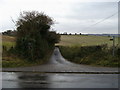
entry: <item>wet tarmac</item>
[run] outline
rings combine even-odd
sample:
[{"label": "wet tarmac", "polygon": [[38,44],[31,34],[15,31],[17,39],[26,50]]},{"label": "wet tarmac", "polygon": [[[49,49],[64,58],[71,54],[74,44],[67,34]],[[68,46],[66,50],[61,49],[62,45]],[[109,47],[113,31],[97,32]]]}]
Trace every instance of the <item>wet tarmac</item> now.
[{"label": "wet tarmac", "polygon": [[2,81],[2,88],[118,88],[118,75],[116,74],[78,74],[72,73],[74,74],[62,73],[36,73],[16,72],[3,72],[2,75],[3,76]]},{"label": "wet tarmac", "polygon": [[35,71],[40,72],[99,72],[97,73],[105,72],[103,73],[107,72],[109,73],[118,72],[118,68],[101,67],[95,67],[87,65],[84,65],[72,63],[65,59],[64,58],[61,54],[58,48],[55,48],[55,49],[48,63],[43,65],[28,67],[11,68],[2,68],[2,71],[28,71],[37,72]]},{"label": "wet tarmac", "polygon": [[55,48],[55,49],[48,63],[43,65],[28,67],[10,68],[2,68],[3,73],[2,74],[2,88],[118,88],[118,68],[100,67],[95,67],[87,65],[81,65],[72,63],[63,58],[58,48]]}]

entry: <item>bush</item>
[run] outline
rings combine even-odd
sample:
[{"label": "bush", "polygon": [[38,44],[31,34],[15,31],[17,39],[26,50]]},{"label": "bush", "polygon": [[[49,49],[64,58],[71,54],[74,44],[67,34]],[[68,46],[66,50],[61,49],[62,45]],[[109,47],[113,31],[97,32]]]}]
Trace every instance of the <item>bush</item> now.
[{"label": "bush", "polygon": [[53,49],[55,43],[59,42],[60,38],[60,35],[56,34],[56,32],[54,31],[49,31],[51,27],[52,24],[54,24],[52,18],[51,18],[43,13],[35,12],[37,11],[33,11],[31,12],[25,12],[21,13],[20,17],[17,22],[16,24],[17,28],[17,40],[15,49],[17,50],[17,54],[21,57],[31,61],[42,59],[44,58],[49,51]]},{"label": "bush", "polygon": [[103,45],[92,46],[78,47],[74,47],[60,46],[60,48],[61,52],[64,57],[72,62],[80,64],[96,65],[105,66],[111,66],[116,67],[118,66],[119,58],[120,58],[119,56],[119,52],[120,48],[119,47],[115,49],[115,56],[112,56],[112,46],[111,48],[107,48],[109,47],[105,44]]}]

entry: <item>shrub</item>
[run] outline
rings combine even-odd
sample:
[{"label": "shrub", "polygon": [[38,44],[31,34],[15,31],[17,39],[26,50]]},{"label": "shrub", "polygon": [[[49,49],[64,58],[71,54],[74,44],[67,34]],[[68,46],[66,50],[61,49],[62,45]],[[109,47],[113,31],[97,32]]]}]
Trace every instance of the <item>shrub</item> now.
[{"label": "shrub", "polygon": [[109,47],[105,44],[103,45],[92,46],[78,47],[73,47],[61,46],[60,49],[63,56],[67,59],[75,63],[83,64],[94,65],[109,66],[117,67],[118,66],[119,58],[120,58],[119,55],[119,51],[120,51],[119,47],[115,49],[115,56],[112,56],[112,46],[111,48],[107,48]]},{"label": "shrub", "polygon": [[56,34],[56,32],[54,31],[49,31],[51,27],[52,24],[54,24],[52,18],[51,18],[43,13],[35,12],[37,11],[33,11],[31,12],[25,12],[21,13],[20,17],[17,22],[16,24],[17,28],[17,34],[16,47],[15,47],[19,56],[28,60],[35,61],[33,60],[43,59],[46,55],[48,51],[49,53],[49,50],[53,49],[55,43],[60,41],[60,35]]}]

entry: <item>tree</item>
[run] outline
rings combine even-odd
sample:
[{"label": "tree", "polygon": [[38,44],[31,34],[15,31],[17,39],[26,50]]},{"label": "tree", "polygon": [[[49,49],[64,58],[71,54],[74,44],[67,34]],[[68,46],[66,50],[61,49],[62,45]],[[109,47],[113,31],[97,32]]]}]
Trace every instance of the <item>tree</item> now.
[{"label": "tree", "polygon": [[63,35],[67,35],[67,32],[64,32]]},{"label": "tree", "polygon": [[49,31],[48,37],[48,41],[51,43],[58,43],[60,40],[60,34],[57,34],[57,36],[55,31],[51,31],[50,33]]},{"label": "tree", "polygon": [[74,34],[77,35],[77,33]]},{"label": "tree", "polygon": [[16,31],[14,30],[15,31],[9,30],[7,30],[1,33],[4,35],[12,36],[16,36]]},{"label": "tree", "polygon": [[29,60],[35,60],[44,58],[46,53],[47,53],[47,51],[53,48],[55,43],[59,41],[60,40],[60,36],[55,33],[57,32],[50,32],[49,30],[54,23],[52,19],[53,18],[51,18],[43,13],[40,13],[36,11],[31,11],[33,12],[25,12],[21,13],[19,18],[17,22],[16,21],[17,31],[17,37],[16,48],[18,52],[19,55]]}]

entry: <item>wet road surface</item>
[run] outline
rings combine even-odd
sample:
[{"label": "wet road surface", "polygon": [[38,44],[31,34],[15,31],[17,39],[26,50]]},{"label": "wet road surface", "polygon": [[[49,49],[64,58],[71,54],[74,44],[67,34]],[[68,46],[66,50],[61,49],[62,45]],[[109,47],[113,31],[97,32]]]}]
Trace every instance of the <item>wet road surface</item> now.
[{"label": "wet road surface", "polygon": [[77,64],[72,63],[63,58],[63,57],[60,52],[58,48],[56,47],[54,50],[54,51],[48,63],[44,65],[34,66],[30,67],[26,67],[12,68],[2,68],[2,71],[30,71],[37,72],[35,71],[42,72],[102,72],[106,73],[105,72],[109,73],[118,72],[118,68],[101,67],[95,67],[87,65],[83,65]]},{"label": "wet road surface", "polygon": [[[48,63],[44,65],[28,67],[10,68],[3,68],[2,77],[2,88],[118,88],[118,74],[116,74],[114,73],[118,73],[118,68],[99,67],[94,67],[86,65],[80,65],[72,63],[63,58],[58,48],[55,48],[55,49]],[[89,74],[87,73],[86,75],[86,72],[89,72]],[[94,73],[94,74],[92,73],[93,71]],[[105,73],[107,74],[102,74]],[[113,72],[114,74],[112,74]],[[16,71],[18,72],[15,72]],[[97,74],[98,73],[100,74]]]},{"label": "wet road surface", "polygon": [[116,74],[76,74],[60,73],[56,73],[58,74],[52,73],[33,73],[27,72],[29,73],[23,72],[3,72],[2,75],[3,75],[2,84],[2,88],[118,88],[118,75]]}]

